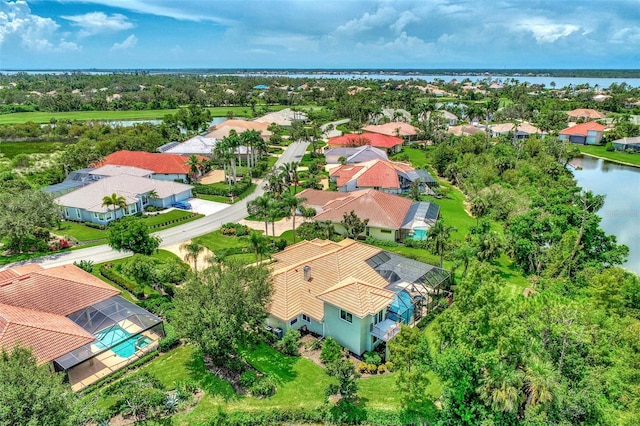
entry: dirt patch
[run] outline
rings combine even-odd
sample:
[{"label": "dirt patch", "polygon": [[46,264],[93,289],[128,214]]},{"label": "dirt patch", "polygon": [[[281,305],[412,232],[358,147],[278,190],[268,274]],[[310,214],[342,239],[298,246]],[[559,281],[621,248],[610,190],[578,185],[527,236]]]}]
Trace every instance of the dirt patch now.
[{"label": "dirt patch", "polygon": [[213,170],[204,175],[199,179],[199,183],[204,184],[209,184],[213,183],[224,182],[225,178],[225,174],[223,170]]},{"label": "dirt patch", "polygon": [[319,344],[317,349],[313,349],[315,342],[321,341],[321,337],[316,337],[310,334],[308,334],[300,338],[301,343],[300,352],[301,356],[306,358],[323,368],[325,367],[320,358],[321,349],[322,345]]},{"label": "dirt patch", "polygon": [[208,370],[217,377],[230,383],[234,390],[237,394],[242,395],[246,394],[245,390],[240,384],[241,373],[236,372],[224,367],[215,366],[209,356],[204,356],[204,363]]}]

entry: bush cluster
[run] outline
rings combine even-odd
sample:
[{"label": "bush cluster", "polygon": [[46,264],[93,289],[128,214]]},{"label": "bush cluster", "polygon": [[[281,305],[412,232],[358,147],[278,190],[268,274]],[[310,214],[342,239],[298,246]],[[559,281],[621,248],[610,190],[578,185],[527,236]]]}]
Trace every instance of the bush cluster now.
[{"label": "bush cluster", "polygon": [[243,178],[234,185],[230,187],[226,183],[208,184],[196,184],[193,189],[194,193],[199,194],[221,196],[227,196],[231,194],[236,197],[246,191],[252,185],[251,178],[247,176]]},{"label": "bush cluster", "polygon": [[417,240],[410,238],[406,238],[403,243],[406,247],[419,248],[426,249],[428,244],[427,240]]},{"label": "bush cluster", "polygon": [[325,364],[329,364],[336,361],[341,358],[342,352],[342,348],[332,337],[328,337],[324,340],[320,356],[321,361]]},{"label": "bush cluster", "polygon": [[255,397],[259,397],[266,398],[271,396],[275,394],[276,390],[276,385],[275,381],[271,378],[267,376],[263,376],[255,381],[255,382],[249,389],[250,393]]},{"label": "bush cluster", "polygon": [[295,329],[288,329],[281,340],[276,343],[276,349],[282,353],[286,355],[293,356],[299,356],[300,332]]},{"label": "bush cluster", "polygon": [[111,267],[112,266],[102,265],[99,269],[99,273],[104,277],[113,282],[117,285],[127,290],[137,298],[142,299],[146,298],[143,288],[137,284],[127,279]]},{"label": "bush cluster", "polygon": [[248,226],[235,223],[227,223],[222,226],[220,230],[223,235],[230,236],[244,236],[249,235],[250,229]]},{"label": "bush cluster", "polygon": [[167,352],[178,344],[179,340],[177,333],[174,327],[169,323],[165,321],[164,326],[165,336],[161,339],[158,344],[158,349],[162,352]]},{"label": "bush cluster", "polygon": [[400,245],[396,242],[394,241],[382,240],[369,236],[365,238],[365,243],[371,245],[381,246],[386,247],[397,247]]}]

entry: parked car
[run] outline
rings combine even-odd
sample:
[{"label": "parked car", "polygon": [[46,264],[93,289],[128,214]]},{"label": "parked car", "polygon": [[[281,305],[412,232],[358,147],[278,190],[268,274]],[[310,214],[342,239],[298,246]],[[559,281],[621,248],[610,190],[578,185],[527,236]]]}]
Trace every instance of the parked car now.
[{"label": "parked car", "polygon": [[192,206],[188,202],[184,201],[177,201],[173,203],[172,202],[172,207],[173,207],[186,210],[191,210]]}]

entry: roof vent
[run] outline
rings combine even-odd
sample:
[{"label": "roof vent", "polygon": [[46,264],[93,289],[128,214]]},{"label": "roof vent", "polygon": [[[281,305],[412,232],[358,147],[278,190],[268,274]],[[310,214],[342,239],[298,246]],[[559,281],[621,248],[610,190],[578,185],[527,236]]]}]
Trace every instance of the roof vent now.
[{"label": "roof vent", "polygon": [[306,281],[310,281],[312,277],[311,276],[311,267],[307,265],[303,268],[304,274],[304,280]]}]

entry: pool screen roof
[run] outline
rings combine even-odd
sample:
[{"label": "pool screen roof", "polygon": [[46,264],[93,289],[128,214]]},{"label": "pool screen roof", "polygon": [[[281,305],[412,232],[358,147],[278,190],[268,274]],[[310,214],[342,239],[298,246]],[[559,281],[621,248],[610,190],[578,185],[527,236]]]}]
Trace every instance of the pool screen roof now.
[{"label": "pool screen roof", "polygon": [[424,263],[410,259],[401,256],[390,252],[383,251],[367,260],[367,264],[370,266],[390,284],[387,288],[393,291],[399,290],[393,285],[400,283],[417,283],[429,288],[434,289],[444,282],[449,279],[449,272],[440,268]]},{"label": "pool screen roof", "polygon": [[427,202],[414,202],[411,206],[402,224],[401,229],[427,229],[434,225],[438,218],[440,210],[440,208],[438,204]]},{"label": "pool screen roof", "polygon": [[66,370],[84,361],[121,343],[131,336],[149,329],[162,322],[161,319],[142,308],[128,301],[120,296],[113,296],[67,316],[72,321],[96,337],[96,340],[58,358],[55,361],[59,366]]}]

